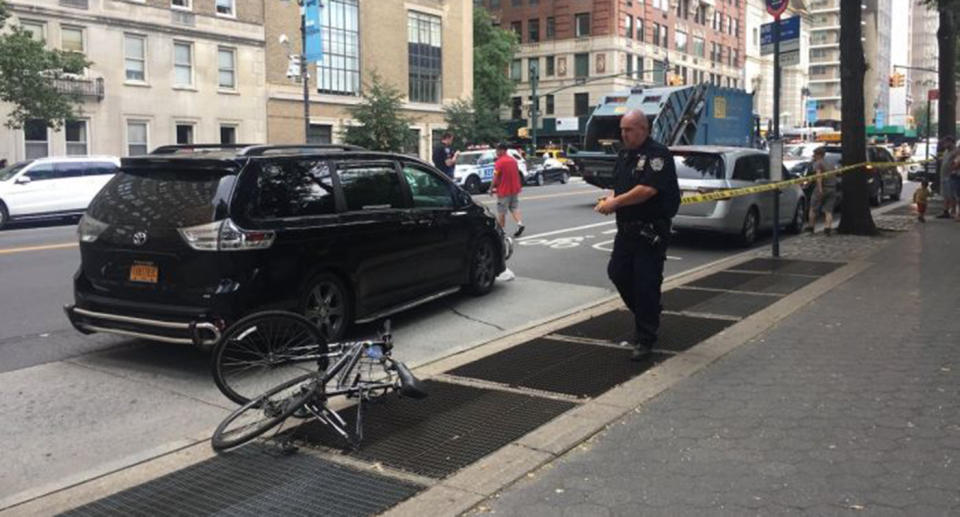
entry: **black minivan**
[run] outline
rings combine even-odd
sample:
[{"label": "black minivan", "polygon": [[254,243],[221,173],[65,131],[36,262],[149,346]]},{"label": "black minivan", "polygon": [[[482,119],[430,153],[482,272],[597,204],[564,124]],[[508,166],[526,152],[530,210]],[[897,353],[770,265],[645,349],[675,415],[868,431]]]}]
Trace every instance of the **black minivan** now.
[{"label": "black minivan", "polygon": [[161,147],[146,156],[123,159],[120,172],[95,197],[78,227],[82,263],[74,278],[75,303],[64,308],[74,327],[83,333],[105,332],[169,342],[211,346],[228,324],[255,310],[279,308],[298,311],[316,323],[331,341],[341,339],[351,323],[370,321],[462,289],[484,295],[505,267],[507,243],[492,214],[432,166],[409,156],[368,151],[350,146],[231,146],[193,145]]}]

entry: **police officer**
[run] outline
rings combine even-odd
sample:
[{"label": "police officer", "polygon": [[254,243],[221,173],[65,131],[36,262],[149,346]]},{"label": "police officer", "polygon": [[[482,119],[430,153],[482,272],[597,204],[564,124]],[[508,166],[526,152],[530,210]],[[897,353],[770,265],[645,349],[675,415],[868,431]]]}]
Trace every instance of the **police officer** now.
[{"label": "police officer", "polygon": [[656,341],[662,307],[660,303],[663,269],[670,230],[670,221],[679,208],[680,194],[673,157],[667,147],[651,139],[648,119],[641,110],[632,110],[622,117],[620,125],[623,148],[618,155],[614,172],[614,193],[598,201],[595,211],[605,215],[616,212],[617,233],[608,267],[608,275],[617,288],[625,304],[634,314],[636,332],[632,344],[634,350],[630,360],[639,361],[648,355]]}]

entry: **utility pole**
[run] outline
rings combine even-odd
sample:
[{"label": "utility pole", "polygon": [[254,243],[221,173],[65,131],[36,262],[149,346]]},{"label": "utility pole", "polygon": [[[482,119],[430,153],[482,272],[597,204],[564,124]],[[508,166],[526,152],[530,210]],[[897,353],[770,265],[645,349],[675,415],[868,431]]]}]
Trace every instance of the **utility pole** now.
[{"label": "utility pole", "polygon": [[[771,161],[770,165],[771,179],[781,179],[782,161],[782,142],[780,138],[780,90],[781,82],[780,49],[781,28],[780,24],[781,16],[788,6],[788,2],[784,0],[766,0],[767,11],[774,17],[773,27],[774,59],[773,104],[773,120],[772,137],[770,141],[770,153]],[[773,197],[773,214],[772,257],[779,257],[780,253],[779,246],[779,234],[780,190],[775,188],[772,192]]]},{"label": "utility pole", "polygon": [[305,2],[308,0],[299,0],[300,12],[301,17],[300,22],[301,43],[300,66],[300,77],[302,84],[304,127],[304,144],[309,143],[310,117],[309,96],[309,86],[308,67],[306,55],[306,9]]},{"label": "utility pole", "polygon": [[530,114],[532,127],[531,129],[532,145],[532,155],[536,157],[537,145],[537,132],[538,120],[539,98],[537,90],[539,77],[539,57],[536,61],[530,61],[529,68],[529,77],[531,85],[531,102],[532,102]]}]

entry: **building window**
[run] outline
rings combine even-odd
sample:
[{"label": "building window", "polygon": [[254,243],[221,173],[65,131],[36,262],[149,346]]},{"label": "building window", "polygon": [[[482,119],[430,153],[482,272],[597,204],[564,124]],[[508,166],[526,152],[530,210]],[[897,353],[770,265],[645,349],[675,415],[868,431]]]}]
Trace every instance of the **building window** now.
[{"label": "building window", "polygon": [[29,160],[49,156],[48,135],[48,130],[47,126],[43,121],[35,120],[27,120],[23,127],[25,143],[25,158]]},{"label": "building window", "polygon": [[575,36],[579,37],[590,36],[590,13],[579,13],[575,15]]},{"label": "building window", "polygon": [[511,6],[514,7],[520,7],[522,2],[522,0],[511,0]]},{"label": "building window", "polygon": [[740,35],[740,31],[739,20],[737,19],[733,19],[734,35],[737,37],[741,36]]},{"label": "building window", "polygon": [[[319,80],[318,90],[323,93],[342,95],[358,95],[360,87],[358,21],[358,11],[357,0],[326,0],[321,11],[321,27],[323,38],[323,59],[317,64]],[[408,34],[410,30],[410,23],[408,18]]]},{"label": "building window", "polygon": [[631,54],[627,54],[626,57],[626,70],[625,70],[628,75],[632,77],[633,72],[634,70],[633,61],[634,63],[634,58]]},{"label": "building window", "polygon": [[216,11],[218,15],[229,16],[235,16],[235,9],[234,0],[216,0]]},{"label": "building window", "polygon": [[575,64],[575,77],[587,77],[589,74],[589,53],[581,53],[579,54],[575,54],[574,58]]},{"label": "building window", "polygon": [[82,120],[77,120],[71,121],[67,120],[65,124],[66,155],[88,155],[88,141],[87,122]]},{"label": "building window", "polygon": [[515,81],[522,81],[522,59],[512,59],[510,67],[509,78]]},{"label": "building window", "polygon": [[664,48],[669,48],[668,38],[669,31],[667,26],[663,25],[660,28],[660,35],[661,37],[658,45]]},{"label": "building window", "polygon": [[176,126],[176,144],[190,144],[194,143],[194,128],[193,124],[183,123],[178,123]]},{"label": "building window", "polygon": [[44,23],[40,22],[24,20],[20,19],[20,28],[31,36],[32,39],[36,41],[41,41],[45,40],[45,27]]},{"label": "building window", "polygon": [[554,95],[548,94],[546,97],[546,109],[545,113],[548,115],[551,115],[555,113],[555,102]]},{"label": "building window", "polygon": [[143,121],[127,121],[127,150],[128,156],[136,156],[148,154],[148,129],[147,122]]},{"label": "building window", "polygon": [[538,42],[540,38],[540,28],[539,19],[529,19],[528,22],[528,36],[529,42]]},{"label": "building window", "polygon": [[652,77],[652,81],[656,84],[665,84],[666,75],[666,71],[665,67],[664,62],[658,60],[654,60],[653,63]]},{"label": "building window", "polygon": [[184,42],[174,42],[174,67],[175,73],[174,86],[183,87],[188,87],[193,85],[192,48],[192,44]]},{"label": "building window", "polygon": [[237,144],[237,127],[234,125],[220,125],[220,144]]},{"label": "building window", "polygon": [[522,118],[522,101],[521,97],[512,97],[511,119],[518,120]]},{"label": "building window", "polygon": [[545,35],[546,39],[553,39],[555,36],[555,17],[546,17]]},{"label": "building window", "polygon": [[236,89],[236,50],[231,48],[218,47],[218,87],[222,89],[227,89],[232,90]]},{"label": "building window", "polygon": [[633,16],[628,14],[624,18],[624,33],[625,37],[629,38],[633,38]]},{"label": "building window", "polygon": [[589,93],[574,93],[574,115],[578,117],[583,117],[589,115]]},{"label": "building window", "polygon": [[310,124],[307,136],[307,144],[328,144],[332,143],[332,125],[318,124]]},{"label": "building window", "polygon": [[693,37],[693,55],[700,57],[704,57],[705,51],[704,39],[700,37]]},{"label": "building window", "polygon": [[441,18],[434,16],[410,11],[408,19],[409,89],[409,98],[410,102],[439,103],[441,99],[442,71],[442,43]]},{"label": "building window", "polygon": [[181,9],[191,9],[191,0],[171,0],[171,7]]},{"label": "building window", "polygon": [[645,41],[645,27],[644,20],[638,17],[636,20],[636,39],[639,41]]},{"label": "building window", "polygon": [[523,41],[522,34],[522,21],[512,21],[510,24],[511,31],[513,31],[517,38],[518,43]]},{"label": "building window", "polygon": [[125,80],[132,81],[142,82],[146,80],[145,73],[145,62],[146,38],[140,35],[124,34],[124,48]]},{"label": "building window", "polygon": [[739,51],[735,49],[732,49],[732,66],[737,67],[739,67]]},{"label": "building window", "polygon": [[555,76],[555,56],[545,56],[545,76]]},{"label": "building window", "polygon": [[687,53],[687,34],[681,31],[675,31],[675,46],[676,50],[682,52]]},{"label": "building window", "polygon": [[79,27],[61,26],[61,48],[65,51],[84,53],[84,48],[83,29]]}]

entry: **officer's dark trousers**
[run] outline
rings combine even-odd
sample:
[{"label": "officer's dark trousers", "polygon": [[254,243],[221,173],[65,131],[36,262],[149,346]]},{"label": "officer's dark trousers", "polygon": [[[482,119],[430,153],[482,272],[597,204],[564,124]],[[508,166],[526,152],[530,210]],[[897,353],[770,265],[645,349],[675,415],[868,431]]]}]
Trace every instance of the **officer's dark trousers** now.
[{"label": "officer's dark trousers", "polygon": [[617,233],[612,254],[608,266],[608,276],[615,285],[626,306],[634,313],[636,332],[636,343],[650,347],[656,342],[662,308],[660,302],[665,256],[665,250],[652,247],[640,236],[632,236],[622,230]]}]

